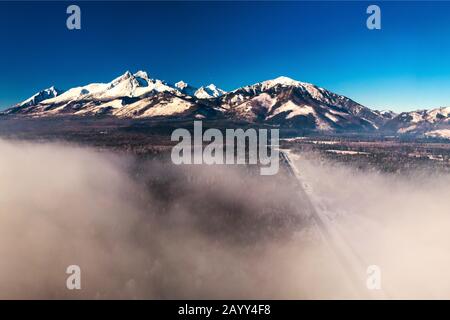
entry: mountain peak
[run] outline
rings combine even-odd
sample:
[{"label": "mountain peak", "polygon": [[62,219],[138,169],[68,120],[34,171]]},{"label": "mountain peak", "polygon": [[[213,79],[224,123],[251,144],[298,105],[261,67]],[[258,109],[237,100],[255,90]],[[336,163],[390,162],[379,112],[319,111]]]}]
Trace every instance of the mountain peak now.
[{"label": "mountain peak", "polygon": [[121,76],[119,77],[124,78],[129,78],[134,75],[128,70]]},{"label": "mountain peak", "polygon": [[133,75],[128,69],[125,73],[118,77],[113,80],[112,82],[114,82],[118,80],[122,80],[127,79],[133,76]]},{"label": "mountain peak", "polygon": [[181,90],[186,89],[184,88],[188,87],[188,84],[185,82],[181,80],[182,81],[180,81],[176,83],[175,82],[175,87]]},{"label": "mountain peak", "polygon": [[174,87],[180,92],[189,96],[190,96],[194,97],[197,90],[197,88],[196,88],[181,80],[181,81],[178,82],[174,84]]},{"label": "mountain peak", "polygon": [[149,76],[147,72],[142,70],[140,70],[135,73],[134,74],[135,77],[144,78],[142,79],[148,80],[150,79]]},{"label": "mountain peak", "polygon": [[24,107],[36,105],[43,101],[48,99],[53,98],[61,94],[63,91],[56,88],[55,89],[55,85],[50,87],[42,90],[32,96],[26,100],[16,105],[17,106]]},{"label": "mountain peak", "polygon": [[200,87],[195,93],[195,96],[200,99],[206,99],[215,98],[220,96],[226,93],[227,92],[219,88],[216,85],[212,84],[208,84],[210,85]]},{"label": "mountain peak", "polygon": [[297,81],[289,77],[284,76],[280,76],[276,78],[272,80],[272,81],[280,83],[288,83],[297,82]]},{"label": "mountain peak", "polygon": [[[200,111],[215,115],[221,114],[251,121],[266,121],[271,124],[295,126],[299,123],[306,129],[317,130],[330,130],[347,128],[357,128],[361,130],[376,130],[394,116],[389,117],[386,113],[371,110],[345,97],[308,83],[298,81],[288,77],[282,76],[240,88],[228,93],[211,83],[197,89],[183,81],[170,84],[158,79],[150,79],[146,71],[140,70],[134,73],[127,71],[109,83],[93,83],[71,89],[62,94],[53,86],[44,90],[26,101],[25,109],[20,104],[9,110],[10,114],[27,114],[52,115],[73,113],[86,115],[107,114],[123,117],[171,116]],[[449,109],[442,108],[430,113],[429,117],[440,121],[449,114]],[[78,108],[72,108],[75,100]],[[134,98],[124,100],[125,97]]]},{"label": "mountain peak", "polygon": [[62,90],[57,89],[55,86],[52,86],[48,88],[43,90],[36,94],[37,95],[43,93],[47,94],[49,96],[55,97],[63,92],[62,91]]},{"label": "mountain peak", "polygon": [[263,84],[270,86],[281,85],[286,85],[290,86],[295,85],[293,86],[300,84],[301,82],[285,76],[279,76],[279,77],[269,80],[263,82]]},{"label": "mountain peak", "polygon": [[218,87],[214,84],[210,84],[205,87],[212,90],[218,89],[216,88]]}]

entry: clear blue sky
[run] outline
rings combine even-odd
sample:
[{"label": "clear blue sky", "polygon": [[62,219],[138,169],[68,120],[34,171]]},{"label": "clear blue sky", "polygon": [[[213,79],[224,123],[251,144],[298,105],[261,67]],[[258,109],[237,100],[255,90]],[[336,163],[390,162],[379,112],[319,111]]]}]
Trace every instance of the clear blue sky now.
[{"label": "clear blue sky", "polygon": [[299,80],[313,83],[349,97],[370,107],[399,111],[450,105],[450,2],[376,2],[382,9],[382,30],[373,32],[366,28],[366,7],[373,2],[354,1],[350,2],[167,2],[141,2],[78,2],[82,11],[82,31],[70,31],[66,29],[66,6],[72,3],[42,2],[0,2],[0,108],[12,105],[51,85],[64,89],[93,82],[107,82],[126,71],[146,70],[151,76],[171,82],[183,80],[197,86],[213,82],[226,90],[283,75]]}]

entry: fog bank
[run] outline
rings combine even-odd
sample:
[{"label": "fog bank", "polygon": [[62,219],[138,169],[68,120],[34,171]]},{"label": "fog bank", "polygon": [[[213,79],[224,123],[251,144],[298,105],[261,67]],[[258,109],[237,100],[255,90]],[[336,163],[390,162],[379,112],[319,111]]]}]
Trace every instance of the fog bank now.
[{"label": "fog bank", "polygon": [[[306,215],[291,183],[283,177],[259,177],[232,167],[213,168],[202,166],[175,167],[163,162],[141,160],[80,147],[60,144],[36,144],[0,140],[0,293],[0,298],[93,299],[264,298],[313,299],[360,298],[342,265]],[[313,157],[303,158],[295,162],[309,186],[313,201],[339,229],[346,240],[363,259],[360,272],[365,273],[366,263],[379,265],[382,272],[382,285],[391,298],[450,298],[450,277],[445,273],[450,264],[449,176],[396,177],[373,173],[364,173],[342,166],[320,162]],[[74,264],[82,267],[81,290],[67,290],[65,268]]]}]

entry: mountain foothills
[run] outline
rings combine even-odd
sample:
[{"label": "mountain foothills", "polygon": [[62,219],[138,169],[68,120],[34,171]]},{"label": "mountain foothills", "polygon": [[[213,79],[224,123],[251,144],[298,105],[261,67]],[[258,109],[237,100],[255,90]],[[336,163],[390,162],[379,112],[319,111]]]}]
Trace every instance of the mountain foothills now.
[{"label": "mountain foothills", "polygon": [[64,91],[52,87],[41,91],[24,101],[4,111],[2,115],[7,116],[47,117],[52,116],[93,116],[106,115],[123,118],[208,119],[220,119],[278,126],[282,128],[288,128],[326,132],[352,131],[357,132],[380,132],[392,134],[419,135],[427,137],[450,138],[450,124],[449,119],[450,107],[397,114],[391,111],[379,111],[368,108],[346,97],[311,84],[298,81],[285,77],[281,77],[246,86],[227,92],[212,84],[198,88],[181,81],[172,85],[162,80],[150,78],[146,72],[140,71],[133,73],[127,72],[108,83],[94,83]]},{"label": "mountain foothills", "polygon": [[428,110],[424,110],[401,113],[395,117],[384,126],[384,130],[392,132],[396,132],[400,134],[409,134],[420,135],[428,137],[450,139],[450,107],[445,107]]}]

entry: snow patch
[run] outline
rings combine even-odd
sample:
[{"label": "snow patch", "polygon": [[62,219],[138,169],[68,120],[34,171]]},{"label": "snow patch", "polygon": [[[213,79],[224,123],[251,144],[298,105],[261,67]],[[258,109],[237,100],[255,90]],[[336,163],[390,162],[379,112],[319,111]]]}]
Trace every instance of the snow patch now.
[{"label": "snow patch", "polygon": [[346,155],[368,155],[371,153],[355,151],[345,150],[326,150],[326,152],[330,153]]},{"label": "snow patch", "polygon": [[430,131],[425,133],[425,136],[429,137],[440,138],[450,139],[450,129],[442,129],[440,130],[436,130]]}]

